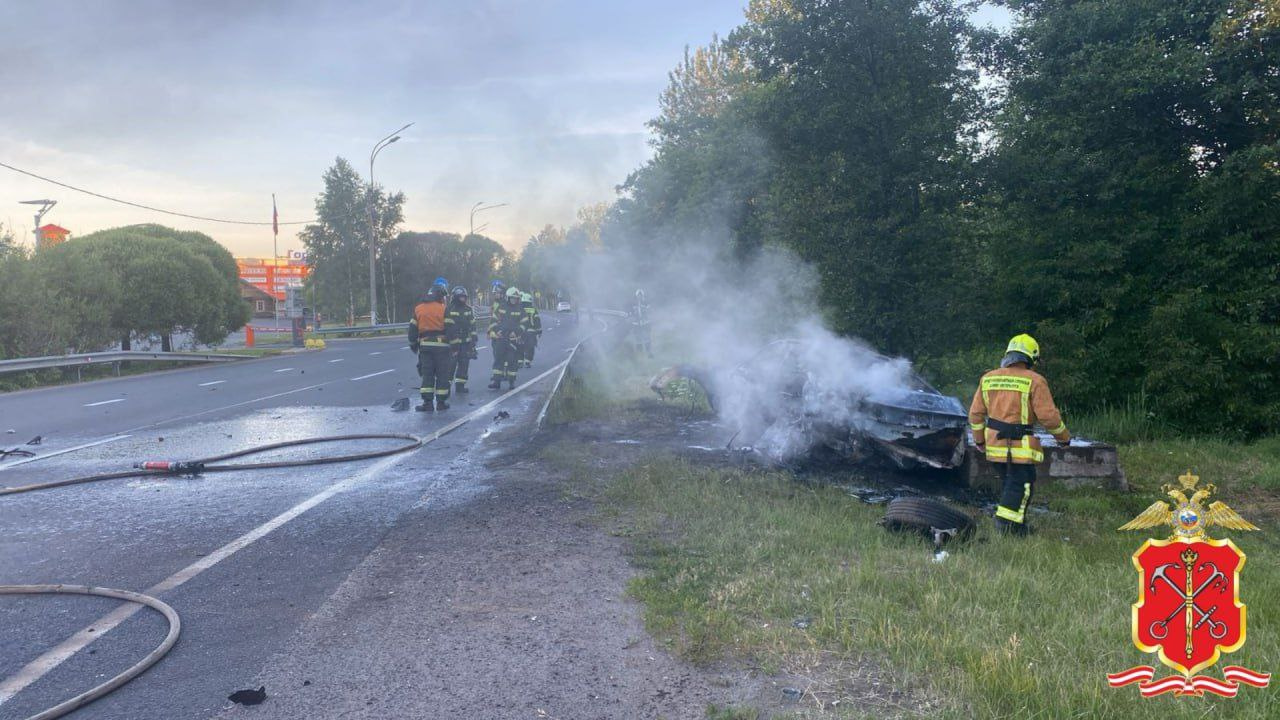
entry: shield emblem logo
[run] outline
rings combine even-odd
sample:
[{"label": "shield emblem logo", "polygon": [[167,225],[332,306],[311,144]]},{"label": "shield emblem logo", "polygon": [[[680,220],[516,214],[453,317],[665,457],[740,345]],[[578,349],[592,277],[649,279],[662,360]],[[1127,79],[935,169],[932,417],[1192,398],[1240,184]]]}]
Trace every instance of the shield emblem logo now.
[{"label": "shield emblem logo", "polygon": [[1132,639],[1139,650],[1156,654],[1161,662],[1181,674],[1155,680],[1155,666],[1141,665],[1106,676],[1110,686],[1119,688],[1136,683],[1143,698],[1171,692],[1179,696],[1201,696],[1206,692],[1234,698],[1242,684],[1260,688],[1268,687],[1271,675],[1232,665],[1222,667],[1222,679],[1195,674],[1216,664],[1222,655],[1242,648],[1246,637],[1246,606],[1240,602],[1240,574],[1246,556],[1231,540],[1210,538],[1206,531],[1213,526],[1243,531],[1259,530],[1221,501],[1205,502],[1217,490],[1213,484],[1200,485],[1198,477],[1189,472],[1179,477],[1179,486],[1165,485],[1163,490],[1176,504],[1158,500],[1119,530],[1130,530],[1167,527],[1173,532],[1167,539],[1148,539],[1131,558],[1139,576],[1138,601],[1132,605]]},{"label": "shield emblem logo", "polygon": [[1180,540],[1147,540],[1132,557],[1139,574],[1139,598],[1132,608],[1132,633],[1135,644],[1143,651],[1156,653],[1162,663],[1188,677],[1218,662],[1222,653],[1235,651],[1244,644],[1246,635],[1246,607],[1239,600],[1239,574],[1246,558],[1232,540],[1207,539],[1191,542]]}]

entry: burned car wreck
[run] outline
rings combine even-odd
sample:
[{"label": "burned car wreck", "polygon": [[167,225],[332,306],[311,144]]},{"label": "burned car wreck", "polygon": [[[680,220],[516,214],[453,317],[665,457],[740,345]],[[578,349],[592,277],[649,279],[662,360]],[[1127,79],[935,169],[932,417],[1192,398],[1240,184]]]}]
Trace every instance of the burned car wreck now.
[{"label": "burned car wreck", "polygon": [[700,387],[712,409],[738,432],[734,440],[777,463],[825,457],[842,462],[858,462],[880,457],[903,469],[921,468],[952,469],[960,467],[965,458],[968,413],[959,399],[941,394],[913,372],[906,361],[891,359],[851,342],[836,349],[809,341],[788,339],[771,342],[745,363],[726,369],[681,365],[668,368],[650,380],[650,388],[664,398],[687,392],[691,382]]}]

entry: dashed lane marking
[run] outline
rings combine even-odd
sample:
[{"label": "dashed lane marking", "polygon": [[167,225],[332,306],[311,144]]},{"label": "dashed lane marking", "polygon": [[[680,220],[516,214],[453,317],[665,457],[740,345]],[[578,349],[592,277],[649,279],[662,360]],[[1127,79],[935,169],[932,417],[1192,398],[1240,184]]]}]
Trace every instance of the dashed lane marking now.
[{"label": "dashed lane marking", "polygon": [[352,381],[357,381],[366,379],[382,375],[389,373],[395,372],[395,369],[388,369],[386,370],[377,372],[352,378],[349,379]]},{"label": "dashed lane marking", "polygon": [[213,386],[225,383],[227,380],[215,380],[217,381],[212,381],[198,384],[198,386],[203,387]]},{"label": "dashed lane marking", "polygon": [[[380,460],[365,471],[332,485],[239,537],[146,590],[147,594],[158,595],[175,589],[328,499],[363,483],[415,454],[407,452]],[[66,661],[95,640],[121,624],[142,609],[142,605],[128,603],[99,619],[33,660],[12,676],[0,682],[0,706]],[[485,416],[501,403],[564,368],[565,361],[447,425],[423,437],[423,445],[428,444],[472,421]]]},{"label": "dashed lane marking", "polygon": [[84,404],[83,407],[94,407],[116,403],[123,402],[125,398],[118,398],[114,399]]}]

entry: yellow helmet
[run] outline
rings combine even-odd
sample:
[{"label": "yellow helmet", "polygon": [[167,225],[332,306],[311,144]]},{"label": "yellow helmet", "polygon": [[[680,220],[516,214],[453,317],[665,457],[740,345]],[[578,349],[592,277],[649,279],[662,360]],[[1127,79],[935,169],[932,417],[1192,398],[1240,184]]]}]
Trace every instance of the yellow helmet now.
[{"label": "yellow helmet", "polygon": [[1033,365],[1040,358],[1040,348],[1038,343],[1033,337],[1028,334],[1020,334],[1011,338],[1006,349],[1006,356],[1010,353],[1019,353],[1026,356]]}]

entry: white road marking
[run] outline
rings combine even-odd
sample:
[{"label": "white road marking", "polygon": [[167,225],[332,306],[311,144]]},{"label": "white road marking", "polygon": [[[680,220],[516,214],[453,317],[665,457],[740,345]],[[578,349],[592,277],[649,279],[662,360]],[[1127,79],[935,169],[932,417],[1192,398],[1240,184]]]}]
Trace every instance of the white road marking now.
[{"label": "white road marking", "polygon": [[94,407],[121,402],[125,400],[122,398],[118,398],[116,399],[108,400],[85,404],[82,406],[87,407]]},{"label": "white road marking", "polygon": [[337,363],[342,362],[345,360],[342,358],[339,358],[328,361],[328,362],[332,364],[333,363]]},{"label": "white road marking", "polygon": [[328,383],[320,383],[300,388],[227,405],[191,414],[166,419],[149,424],[127,429],[128,432],[135,432],[140,430],[153,428],[167,424],[200,417],[205,415],[254,403],[286,396],[297,393],[322,387]]},{"label": "white road marking", "polygon": [[[383,459],[359,474],[330,486],[158,583],[147,590],[145,594],[156,595],[175,589],[333,496],[354,487],[409,457],[413,453],[404,453]],[[102,617],[29,663],[14,675],[0,683],[0,706],[4,703],[97,639],[119,625],[142,609],[141,605],[129,603]]]},{"label": "white road marking", "polygon": [[0,465],[0,470],[72,452],[79,450],[97,446],[131,437],[127,434],[123,434],[94,441],[71,447],[65,448],[33,457],[8,462]]},{"label": "white road marking", "polygon": [[349,379],[353,381],[357,381],[366,379],[389,373],[395,372],[395,368],[364,375],[357,377],[351,378]]},{"label": "white road marking", "polygon": [[480,346],[476,348],[477,351],[487,349],[488,346]]},{"label": "white road marking", "polygon": [[212,381],[198,384],[198,386],[202,387],[206,387],[211,386],[222,384],[226,382],[226,380],[218,380]]},{"label": "white road marking", "polygon": [[[149,588],[145,594],[156,595],[175,589],[333,496],[357,486],[416,453],[407,452],[382,459],[361,473],[332,485]],[[141,610],[143,606],[129,603],[102,617],[27,664],[14,675],[0,683],[0,706],[96,640]],[[562,369],[566,360],[466,415],[422,438],[423,445],[428,444],[474,420],[486,415],[504,401]]]},{"label": "white road marking", "polygon": [[369,353],[370,356],[374,356],[381,355],[383,351],[375,351]]},{"label": "white road marking", "polygon": [[406,345],[401,348],[402,350],[409,349],[411,347]]},{"label": "white road marking", "polygon": [[272,371],[275,373],[279,373],[286,372],[294,370],[294,368],[290,367],[286,368],[283,368]]}]

